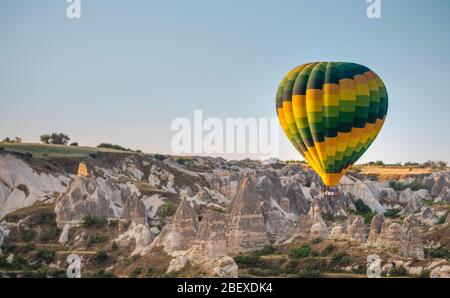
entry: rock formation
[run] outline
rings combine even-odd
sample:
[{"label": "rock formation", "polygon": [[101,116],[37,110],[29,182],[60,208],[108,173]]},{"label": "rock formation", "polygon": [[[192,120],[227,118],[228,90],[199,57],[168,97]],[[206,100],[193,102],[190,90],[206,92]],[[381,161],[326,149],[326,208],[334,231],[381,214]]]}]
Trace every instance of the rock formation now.
[{"label": "rock formation", "polygon": [[313,217],[312,218],[312,225],[311,227],[309,239],[313,240],[318,239],[326,239],[329,237],[329,233],[326,225],[322,218],[320,211],[319,213],[315,213]]},{"label": "rock formation", "polygon": [[446,179],[444,175],[440,175],[439,177],[432,188],[431,193],[432,196],[435,197],[439,196],[441,194],[445,187],[447,183]]},{"label": "rock formation", "polygon": [[78,177],[86,177],[90,174],[88,172],[87,165],[85,163],[81,162],[82,163],[79,163],[77,174]]},{"label": "rock formation", "polygon": [[155,240],[152,246],[162,246],[167,253],[171,255],[186,251],[191,248],[195,240],[199,223],[197,214],[186,199],[183,199],[177,209],[170,223],[165,225],[158,236]]},{"label": "rock formation", "polygon": [[182,270],[188,262],[194,266],[199,266],[203,272],[207,272],[207,276],[216,277],[238,277],[238,267],[232,258],[227,256],[227,248],[225,232],[225,215],[212,210],[208,210],[199,225],[197,236],[191,249],[186,253],[177,257],[171,261],[167,272],[172,272]]},{"label": "rock formation", "polygon": [[309,239],[310,232],[311,230],[312,222],[311,218],[309,214],[304,214],[300,216],[300,217],[294,228],[293,227],[292,237],[295,238]]},{"label": "rock formation", "polygon": [[226,256],[222,256],[209,260],[203,264],[201,268],[207,273],[207,276],[222,278],[238,278],[238,267],[233,258]]},{"label": "rock formation", "polygon": [[361,243],[367,242],[366,241],[366,234],[364,220],[361,216],[357,216],[353,221],[347,228],[347,239]]},{"label": "rock formation", "polygon": [[418,220],[422,223],[428,225],[433,225],[438,223],[439,222],[439,218],[431,208],[427,207],[423,209],[419,215]]},{"label": "rock formation", "polygon": [[55,208],[57,223],[61,227],[68,223],[80,222],[84,216],[89,215],[93,217],[108,219],[114,218],[118,218],[120,214],[120,207],[122,204],[122,198],[121,191],[108,180],[102,178],[86,177],[75,177],[65,193],[59,198]]},{"label": "rock formation", "polygon": [[[444,203],[450,201],[449,171],[443,171],[402,180],[406,185],[418,180],[429,189],[397,191],[389,187],[389,182],[367,181],[364,174],[349,173],[342,180],[341,195],[331,197],[322,194],[319,177],[309,168],[299,164],[265,163],[250,160],[228,161],[219,158],[193,157],[186,163],[178,162],[175,158],[142,154],[112,154],[99,152],[95,158],[89,159],[91,172],[87,175],[87,168],[80,167],[79,175],[74,176],[80,159],[42,159],[0,152],[0,217],[38,202],[56,203],[55,213],[58,225],[62,230],[60,239],[62,244],[71,245],[77,241],[67,241],[70,228],[79,224],[85,215],[110,219],[120,219],[120,235],[114,239],[119,246],[134,247],[133,254],[161,254],[165,259],[165,267],[170,261],[169,272],[181,270],[189,264],[210,276],[237,277],[237,266],[230,256],[261,249],[267,244],[289,243],[298,238],[305,240],[323,239],[353,241],[352,246],[365,243],[375,246],[394,249],[388,251],[410,258],[423,258],[423,247],[418,222],[424,224],[423,228],[427,233],[439,230],[441,226],[434,228],[443,212],[442,204],[425,206],[422,201],[432,199]],[[354,216],[349,210],[355,210],[354,202],[359,199],[381,214],[374,216],[369,231],[364,224],[363,218]],[[384,220],[382,213],[386,210],[399,208],[402,216],[415,215],[406,219],[403,224],[396,220]],[[174,214],[162,212],[160,208],[168,203],[179,206]],[[89,228],[77,230],[77,237],[89,236]],[[0,223],[0,241],[7,235]],[[13,222],[17,215],[13,213],[7,220]],[[432,268],[438,276],[442,270]],[[161,234],[155,226],[162,227]],[[417,267],[410,272],[419,272]],[[369,250],[374,248],[362,245]]]},{"label": "rock formation", "polygon": [[231,202],[227,211],[228,215],[226,225],[227,225],[226,234],[229,254],[236,254],[240,252],[245,252],[257,250],[263,248],[269,241],[265,228],[263,214],[261,208],[261,202],[256,191],[255,184],[250,176],[247,172],[239,185],[239,189],[236,195]]},{"label": "rock formation", "polygon": [[121,234],[117,237],[115,241],[118,245],[122,246],[126,246],[133,242],[135,247],[131,255],[137,255],[145,253],[149,248],[155,238],[155,236],[148,227],[149,226],[139,223],[133,221],[125,232]]},{"label": "rock formation", "polygon": [[3,244],[4,241],[9,234],[10,230],[8,229],[7,225],[0,223],[0,256],[1,254],[1,248]]},{"label": "rock formation", "polygon": [[422,200],[419,196],[415,195],[413,195],[411,199],[408,202],[406,206],[403,210],[402,212],[405,214],[412,214],[416,212],[420,211],[423,206]]},{"label": "rock formation", "polygon": [[424,259],[424,253],[422,240],[419,233],[418,226],[418,222],[415,216],[413,215],[407,217],[402,225],[395,223],[390,220],[385,220],[378,238],[376,244],[379,247],[395,249],[401,254],[406,257],[416,257],[420,259]]},{"label": "rock formation", "polygon": [[43,171],[39,172],[35,170],[28,164],[22,160],[10,154],[0,152],[0,220],[7,214],[19,209],[31,206],[37,202],[46,202],[50,203],[54,202],[54,195],[65,191],[70,180],[69,176],[65,174],[57,172]]},{"label": "rock formation", "polygon": [[383,213],[387,210],[379,203],[379,199],[381,195],[380,191],[388,186],[387,183],[368,181],[360,181],[353,177],[348,176],[344,176],[341,180],[340,191],[345,194],[351,194],[355,198],[359,198],[374,211],[381,213]]},{"label": "rock formation", "polygon": [[428,190],[426,189],[420,189],[415,192],[415,196],[421,199],[422,200],[430,200],[431,198],[431,196]]},{"label": "rock formation", "polygon": [[329,239],[334,240],[347,240],[347,230],[344,225],[338,224],[332,227],[329,237]]},{"label": "rock formation", "polygon": [[401,192],[399,196],[399,202],[405,204],[407,204],[415,195],[411,188],[407,188],[407,189]]},{"label": "rock formation", "polygon": [[311,224],[311,229],[309,235],[309,239],[313,240],[314,239],[327,239],[329,235],[327,226],[323,220],[322,218],[322,214],[320,201],[319,199],[315,199],[311,205],[311,207],[309,211],[309,216],[311,220],[312,226]]},{"label": "rock formation", "polygon": [[443,190],[435,200],[436,203],[440,203],[440,202],[448,204],[450,203],[450,187],[447,187],[443,189]]},{"label": "rock formation", "polygon": [[135,193],[132,193],[128,198],[123,204],[123,208],[120,217],[120,223],[127,223],[134,222],[138,224],[147,224],[147,220],[145,207],[143,203]]},{"label": "rock formation", "polygon": [[269,239],[276,243],[282,241],[288,237],[289,233],[300,215],[305,214],[308,210],[308,203],[304,195],[301,185],[296,181],[291,181],[287,182],[288,177],[280,177],[274,170],[266,170],[259,174],[256,174],[255,185],[258,197],[261,203],[261,209],[263,214],[265,226]]},{"label": "rock formation", "polygon": [[376,214],[372,219],[369,234],[367,241],[368,243],[373,245],[376,244],[377,240],[379,236],[384,222],[384,218],[383,214]]},{"label": "rock formation", "polygon": [[424,259],[424,247],[420,235],[418,227],[418,220],[414,215],[410,215],[404,220],[403,227],[404,232],[403,241],[401,247],[401,252],[404,256],[411,257],[416,257],[420,259]]},{"label": "rock formation", "polygon": [[402,226],[399,224],[392,221],[388,219],[384,221],[384,222],[381,229],[380,234],[376,242],[376,245],[380,247],[387,248],[391,248],[399,250],[402,240]]},{"label": "rock formation", "polygon": [[225,214],[217,212],[212,210],[208,210],[199,225],[198,231],[192,248],[189,253],[191,258],[199,260],[203,258],[214,258],[228,255],[227,254],[227,247],[225,231]]},{"label": "rock formation", "polygon": [[388,202],[393,203],[397,202],[398,198],[398,194],[395,191],[395,190],[389,187],[390,188],[382,188],[380,192],[380,199]]}]

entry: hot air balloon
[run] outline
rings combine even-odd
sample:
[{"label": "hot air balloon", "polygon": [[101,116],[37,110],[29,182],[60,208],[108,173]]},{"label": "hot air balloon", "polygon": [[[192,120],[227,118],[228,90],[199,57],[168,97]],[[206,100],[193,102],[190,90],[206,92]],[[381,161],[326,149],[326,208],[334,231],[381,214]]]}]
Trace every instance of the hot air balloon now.
[{"label": "hot air balloon", "polygon": [[388,106],[388,95],[384,84],[378,76],[368,68],[359,64],[343,62],[315,62],[301,65],[288,72],[279,85],[276,97],[276,108],[280,123],[289,140],[317,174],[321,177],[325,187],[324,191],[334,190],[342,177],[370,146],[383,126],[386,117]]}]

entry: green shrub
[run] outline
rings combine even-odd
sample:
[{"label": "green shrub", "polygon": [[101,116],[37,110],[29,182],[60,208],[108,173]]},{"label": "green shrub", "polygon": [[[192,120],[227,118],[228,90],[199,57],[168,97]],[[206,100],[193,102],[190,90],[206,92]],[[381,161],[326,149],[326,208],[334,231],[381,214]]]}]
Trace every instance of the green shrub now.
[{"label": "green shrub", "polygon": [[87,215],[83,217],[83,227],[88,228],[102,228],[106,226],[107,222],[107,220],[103,218],[95,217],[90,216],[92,215]]},{"label": "green shrub", "polygon": [[238,266],[243,268],[256,267],[263,267],[264,265],[262,260],[259,256],[249,255],[238,255],[233,258]]},{"label": "green shrub", "polygon": [[166,159],[166,156],[161,154],[154,154],[153,157],[158,160],[162,161]]},{"label": "green shrub", "polygon": [[96,271],[96,273],[92,276],[95,278],[114,278],[118,277],[113,273],[111,272],[107,272],[103,269],[100,269]]},{"label": "green shrub", "polygon": [[313,239],[312,239],[311,243],[313,244],[317,244],[323,241],[322,240],[321,238],[315,238]]},{"label": "green shrub", "polygon": [[139,276],[142,273],[143,269],[142,267],[136,267],[131,273],[129,277],[131,278],[135,278]]},{"label": "green shrub", "polygon": [[340,267],[347,266],[351,264],[351,259],[349,255],[347,253],[343,252],[334,253],[330,261],[330,266],[333,268],[338,269],[338,267]]},{"label": "green shrub", "polygon": [[335,220],[335,218],[333,214],[332,213],[324,212],[322,213],[322,217],[325,221],[334,222]]},{"label": "green shrub", "polygon": [[41,235],[40,236],[40,240],[44,243],[56,242],[58,240],[61,233],[61,230],[56,226],[50,225],[43,229],[43,231]]},{"label": "green shrub", "polygon": [[411,184],[410,182],[409,188],[410,186],[411,190],[416,191],[422,189],[426,189],[428,188],[417,180],[414,180]]},{"label": "green shrub", "polygon": [[117,251],[119,248],[119,247],[116,242],[113,242],[111,246],[111,250],[113,251]]},{"label": "green shrub", "polygon": [[163,217],[163,218],[171,216],[175,213],[176,209],[176,207],[173,203],[169,202],[165,202],[162,206],[159,207],[158,212],[157,212],[159,216]]},{"label": "green shrub", "polygon": [[390,275],[392,276],[399,277],[404,277],[409,275],[407,269],[403,266],[398,266],[400,267],[395,267],[390,271]]},{"label": "green shrub", "polygon": [[430,270],[426,269],[425,269],[423,270],[422,270],[419,276],[419,278],[430,278],[430,272],[431,274]]},{"label": "green shrub", "polygon": [[384,217],[389,218],[398,218],[399,216],[399,214],[401,210],[399,209],[393,208],[395,209],[391,209],[387,210],[384,214]]},{"label": "green shrub", "polygon": [[21,233],[21,237],[23,241],[28,242],[32,241],[35,238],[36,234],[35,230],[34,230],[30,228],[24,228],[22,225],[20,228]]},{"label": "green shrub", "polygon": [[377,213],[374,211],[372,211],[364,215],[364,220],[365,224],[371,224],[373,218]]},{"label": "green shrub", "polygon": [[371,212],[371,210],[369,206],[364,203],[361,199],[357,199],[355,203],[356,210],[360,215],[364,215]]},{"label": "green shrub", "polygon": [[56,215],[54,211],[50,210],[43,209],[30,215],[30,220],[33,224],[42,225],[52,225],[56,226]]},{"label": "green shrub", "polygon": [[327,256],[331,254],[336,248],[334,245],[330,244],[328,245],[323,249],[322,254],[323,256]]},{"label": "green shrub", "polygon": [[225,213],[225,209],[224,208],[212,206],[211,208],[210,206],[210,209],[216,212],[221,213]]},{"label": "green shrub", "polygon": [[311,271],[318,271],[323,272],[329,270],[329,265],[327,260],[322,258],[307,258],[303,260],[301,264],[301,268],[304,270]]},{"label": "green shrub", "polygon": [[425,248],[424,252],[426,258],[440,258],[449,260],[450,258],[450,250],[446,247],[441,247],[443,246],[436,248]]},{"label": "green shrub", "polygon": [[282,270],[274,268],[270,269],[251,268],[247,271],[251,274],[257,276],[265,277],[272,276],[278,276],[284,273]]},{"label": "green shrub", "polygon": [[257,256],[268,255],[275,253],[276,249],[271,245],[265,245],[262,249],[254,252],[252,254]]},{"label": "green shrub", "polygon": [[444,224],[446,221],[448,214],[447,212],[445,213],[441,216],[440,217],[438,223],[439,224]]},{"label": "green shrub", "polygon": [[0,269],[2,269],[7,268],[9,264],[6,259],[7,259],[7,256],[5,255],[0,255]]},{"label": "green shrub", "polygon": [[293,274],[299,273],[298,272],[299,260],[294,259],[290,259],[285,269],[286,273]]},{"label": "green shrub", "polygon": [[291,249],[289,255],[292,259],[300,259],[305,258],[309,256],[311,252],[311,249],[309,245],[304,245],[298,248]]},{"label": "green shrub", "polygon": [[402,191],[408,188],[409,187],[405,184],[401,182],[395,181],[391,181],[390,180],[389,185],[393,190],[398,191]]},{"label": "green shrub", "polygon": [[118,226],[119,222],[118,220],[112,220],[108,222],[108,227],[112,228],[116,228]]},{"label": "green shrub", "polygon": [[180,157],[176,159],[176,162],[181,165],[188,166],[192,165],[192,160],[188,158],[184,158]]},{"label": "green shrub", "polygon": [[10,264],[10,268],[14,270],[24,270],[28,265],[28,263],[25,257],[21,254],[15,254],[13,260],[14,261]]},{"label": "green shrub", "polygon": [[108,239],[109,238],[105,235],[95,235],[93,236],[89,236],[87,240],[87,246],[89,247],[95,244],[102,243],[106,242]]},{"label": "green shrub", "polygon": [[367,268],[365,266],[359,265],[351,268],[351,272],[355,274],[366,274],[367,272]]},{"label": "green shrub", "polygon": [[297,275],[298,278],[321,278],[323,276],[321,272],[317,270],[301,270]]},{"label": "green shrub", "polygon": [[39,261],[44,262],[48,264],[52,262],[54,262],[53,261],[55,257],[55,253],[54,251],[44,250],[38,250],[36,254],[36,257]]},{"label": "green shrub", "polygon": [[97,263],[103,263],[107,261],[109,257],[107,252],[105,250],[101,250],[96,253],[94,258]]},{"label": "green shrub", "polygon": [[34,250],[35,249],[35,245],[32,243],[28,243],[24,246],[23,246],[22,250],[24,253],[28,253]]},{"label": "green shrub", "polygon": [[102,143],[98,145],[97,144],[97,148],[101,148],[112,149],[122,151],[129,151],[129,150],[119,145],[116,145],[108,143]]}]

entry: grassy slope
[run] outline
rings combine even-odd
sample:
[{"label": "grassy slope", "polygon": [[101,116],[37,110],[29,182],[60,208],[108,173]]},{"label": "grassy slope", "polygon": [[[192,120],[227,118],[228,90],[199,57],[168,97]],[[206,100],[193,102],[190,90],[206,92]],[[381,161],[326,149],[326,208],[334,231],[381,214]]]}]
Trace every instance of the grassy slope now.
[{"label": "grassy slope", "polygon": [[30,143],[14,144],[0,143],[0,147],[3,147],[5,150],[22,153],[30,153],[36,156],[41,157],[45,156],[50,157],[83,157],[87,156],[92,153],[101,152],[122,153],[126,153],[130,154],[134,152],[102,148],[85,147],[81,147],[58,145],[53,145]]}]

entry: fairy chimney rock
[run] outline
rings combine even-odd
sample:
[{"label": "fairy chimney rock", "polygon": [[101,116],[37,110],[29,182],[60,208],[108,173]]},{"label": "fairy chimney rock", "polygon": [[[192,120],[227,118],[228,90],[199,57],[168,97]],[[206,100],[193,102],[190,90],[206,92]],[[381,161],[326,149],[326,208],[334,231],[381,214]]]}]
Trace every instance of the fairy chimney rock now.
[{"label": "fairy chimney rock", "polygon": [[84,162],[80,162],[78,167],[78,171],[77,176],[80,177],[86,177],[90,174],[88,174],[87,166]]}]

